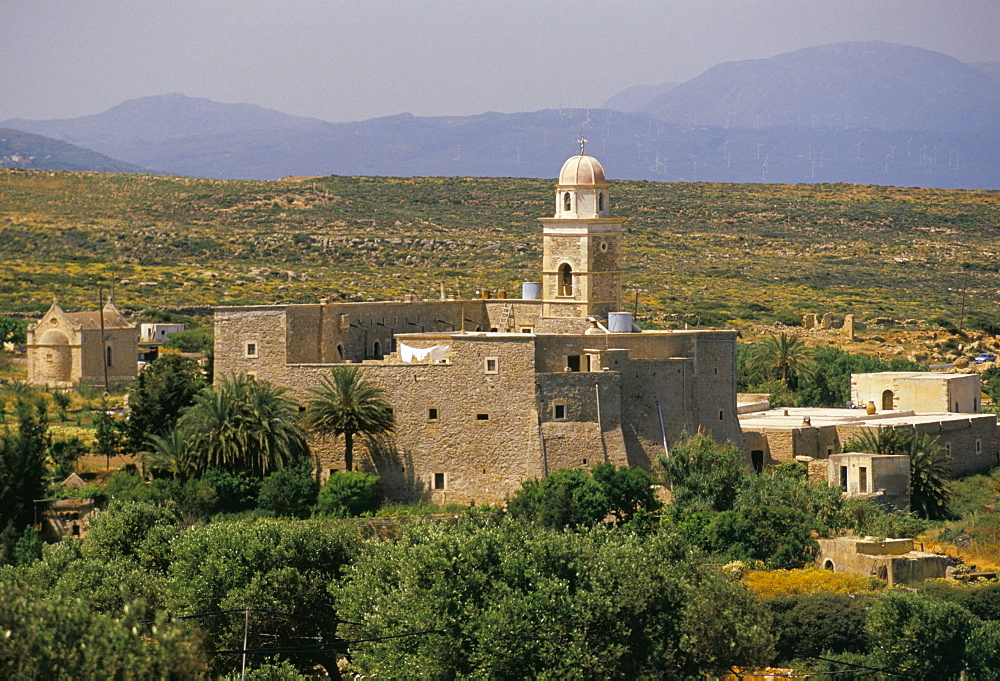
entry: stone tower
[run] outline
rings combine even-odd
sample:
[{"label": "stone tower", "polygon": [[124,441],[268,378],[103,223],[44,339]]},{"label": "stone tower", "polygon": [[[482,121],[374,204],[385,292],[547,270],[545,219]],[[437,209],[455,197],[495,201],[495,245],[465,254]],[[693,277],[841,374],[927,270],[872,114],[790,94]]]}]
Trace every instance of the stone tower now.
[{"label": "stone tower", "polygon": [[608,312],[619,311],[621,304],[621,219],[610,217],[609,191],[602,166],[595,158],[584,155],[581,144],[581,155],[569,158],[562,167],[556,189],[555,217],[540,219],[543,224],[542,316],[546,318],[573,318],[606,317]]}]

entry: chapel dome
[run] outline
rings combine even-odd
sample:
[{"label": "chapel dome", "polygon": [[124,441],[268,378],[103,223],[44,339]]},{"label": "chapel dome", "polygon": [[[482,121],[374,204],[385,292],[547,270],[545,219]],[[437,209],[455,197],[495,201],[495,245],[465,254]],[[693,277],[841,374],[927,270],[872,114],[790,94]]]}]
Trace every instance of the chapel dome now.
[{"label": "chapel dome", "polygon": [[559,185],[575,186],[586,185],[606,185],[606,180],[604,170],[598,160],[590,156],[578,155],[568,159],[564,164],[559,174]]}]

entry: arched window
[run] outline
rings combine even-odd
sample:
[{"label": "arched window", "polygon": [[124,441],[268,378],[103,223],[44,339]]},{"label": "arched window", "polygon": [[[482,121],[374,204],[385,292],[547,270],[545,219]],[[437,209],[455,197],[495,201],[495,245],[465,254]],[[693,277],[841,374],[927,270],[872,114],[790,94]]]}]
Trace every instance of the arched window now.
[{"label": "arched window", "polygon": [[112,365],[112,347],[109,345],[106,349],[106,366],[111,367]]},{"label": "arched window", "polygon": [[558,295],[563,296],[573,296],[573,280],[572,269],[570,265],[565,263],[558,267]]},{"label": "arched window", "polygon": [[572,201],[570,192],[565,192],[563,197],[564,205],[564,211],[571,211]]},{"label": "arched window", "polygon": [[382,359],[382,354],[381,343],[376,340],[373,346],[373,355],[375,359]]},{"label": "arched window", "polygon": [[598,196],[598,211],[603,213],[605,209],[604,204],[604,196],[603,192],[600,192]]},{"label": "arched window", "polygon": [[343,345],[338,343],[337,346],[338,358],[342,362],[345,358],[344,349]]}]

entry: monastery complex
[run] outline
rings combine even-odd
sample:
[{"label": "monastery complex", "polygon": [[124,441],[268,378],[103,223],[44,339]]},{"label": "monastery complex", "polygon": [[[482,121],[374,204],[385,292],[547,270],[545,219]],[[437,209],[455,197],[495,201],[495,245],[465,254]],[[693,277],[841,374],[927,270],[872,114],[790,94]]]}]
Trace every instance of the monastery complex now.
[{"label": "monastery complex", "polygon": [[[542,219],[543,254],[541,284],[525,283],[522,298],[232,307],[216,309],[216,377],[245,372],[289,388],[293,396],[303,400],[335,363],[362,363],[366,377],[384,387],[394,410],[397,431],[357,458],[357,468],[378,474],[389,495],[405,499],[426,498],[438,503],[501,502],[525,481],[567,467],[588,467],[604,461],[648,469],[682,433],[703,429],[720,441],[743,442],[736,410],[735,330],[642,331],[621,310],[622,220],[611,215],[611,197],[603,169],[596,159],[581,154],[565,162],[556,187],[554,217]],[[344,468],[340,443],[317,439],[311,443],[328,471]]]},{"label": "monastery complex", "polygon": [[[495,298],[420,300],[411,295],[401,301],[220,307],[215,310],[215,380],[243,373],[283,387],[303,403],[335,365],[361,364],[365,378],[383,387],[394,414],[395,431],[356,450],[355,467],[378,475],[389,498],[447,503],[499,503],[514,493],[525,479],[542,477],[561,468],[585,468],[604,462],[650,469],[684,433],[704,432],[720,442],[733,441],[756,471],[787,460],[806,463],[812,476],[855,495],[877,496],[902,509],[909,503],[909,457],[843,452],[843,443],[869,428],[910,428],[937,438],[948,457],[953,476],[984,472],[997,464],[1000,446],[996,416],[981,413],[979,375],[890,372],[852,376],[852,409],[770,409],[766,396],[737,395],[736,330],[641,330],[622,308],[622,219],[612,215],[611,193],[601,164],[582,150],[562,166],[554,194],[554,216],[541,218],[543,253],[539,282],[524,282],[521,298]],[[29,381],[55,387],[123,382],[136,377],[136,332],[110,301],[101,312],[65,313],[57,303],[28,332]],[[309,441],[325,475],[345,468],[342,442],[314,434]],[[178,329],[143,329],[146,343]]]}]

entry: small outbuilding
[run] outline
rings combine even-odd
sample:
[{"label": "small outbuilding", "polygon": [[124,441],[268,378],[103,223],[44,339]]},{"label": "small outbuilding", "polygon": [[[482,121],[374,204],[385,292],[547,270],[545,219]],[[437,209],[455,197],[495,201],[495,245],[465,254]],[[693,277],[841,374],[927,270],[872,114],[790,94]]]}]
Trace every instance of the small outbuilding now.
[{"label": "small outbuilding", "polygon": [[869,575],[887,581],[889,586],[915,583],[930,579],[945,578],[949,557],[944,555],[914,550],[913,539],[899,538],[878,539],[870,537],[839,537],[831,539],[819,539],[819,552],[816,560],[823,568],[836,572],[842,572],[859,575]]}]

